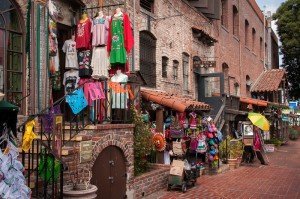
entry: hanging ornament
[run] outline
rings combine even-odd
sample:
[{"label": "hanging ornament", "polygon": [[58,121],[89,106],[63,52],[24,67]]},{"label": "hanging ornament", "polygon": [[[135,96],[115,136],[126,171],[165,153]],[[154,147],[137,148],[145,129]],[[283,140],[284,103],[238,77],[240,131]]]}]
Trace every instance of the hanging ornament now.
[{"label": "hanging ornament", "polygon": [[152,139],[153,142],[156,150],[162,152],[160,151],[164,151],[166,147],[166,142],[164,137],[163,134],[159,133],[155,133]]}]

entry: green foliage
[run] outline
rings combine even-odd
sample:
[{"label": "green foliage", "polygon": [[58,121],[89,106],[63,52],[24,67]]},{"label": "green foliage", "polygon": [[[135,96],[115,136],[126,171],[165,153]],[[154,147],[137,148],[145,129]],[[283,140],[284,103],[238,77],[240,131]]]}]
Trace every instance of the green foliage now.
[{"label": "green foliage", "polygon": [[135,123],[134,134],[134,171],[135,175],[139,175],[149,170],[149,164],[147,160],[147,156],[151,151],[153,147],[153,144],[151,140],[152,138],[150,127],[148,124],[143,122],[141,114],[133,107],[132,108],[132,120],[134,125]]},{"label": "green foliage", "polygon": [[269,140],[265,140],[264,143],[267,144],[273,144],[277,147],[282,145],[283,144],[283,140],[281,140],[277,138],[272,138]]},{"label": "green foliage", "polygon": [[276,23],[278,27],[278,33],[280,37],[280,41],[282,42],[281,51],[283,55],[283,67],[287,69],[288,80],[291,85],[289,88],[290,90],[289,95],[296,99],[300,98],[300,72],[299,74],[300,68],[300,0],[288,0],[281,4],[281,5],[273,16],[274,20],[278,20]]},{"label": "green foliage", "polygon": [[235,159],[242,156],[243,152],[243,144],[241,140],[230,140],[230,145],[229,143],[230,149],[229,154],[230,152],[230,157],[231,159]]},{"label": "green foliage", "polygon": [[295,129],[290,127],[289,130],[289,137],[291,140],[295,140],[299,137],[300,133],[300,132]]},{"label": "green foliage", "polygon": [[[243,144],[241,140],[237,140],[232,138],[232,137],[228,135],[220,144],[219,146],[219,150],[220,158],[222,159],[226,159],[227,154],[229,154],[229,158],[230,158],[234,159],[242,156],[243,152]],[[227,141],[227,145],[226,147],[226,143]],[[227,147],[227,152],[226,150]]]}]

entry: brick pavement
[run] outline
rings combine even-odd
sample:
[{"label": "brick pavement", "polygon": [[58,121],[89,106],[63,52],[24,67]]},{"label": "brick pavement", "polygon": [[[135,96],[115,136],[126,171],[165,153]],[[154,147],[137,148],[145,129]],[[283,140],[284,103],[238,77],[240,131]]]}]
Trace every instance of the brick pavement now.
[{"label": "brick pavement", "polygon": [[179,190],[173,190],[167,193],[166,189],[151,195],[146,198],[149,199],[175,199],[180,198],[189,199],[207,199],[211,198],[215,199],[222,198],[226,199],[245,198],[250,198],[275,199],[279,198],[290,199],[300,199],[300,138],[296,141],[291,141],[286,145],[281,147],[273,153],[268,153],[268,157],[270,161],[269,166],[259,165],[257,160],[254,164],[242,166],[235,170],[212,176],[206,175],[198,179],[196,187],[191,188],[185,193],[183,193]]}]

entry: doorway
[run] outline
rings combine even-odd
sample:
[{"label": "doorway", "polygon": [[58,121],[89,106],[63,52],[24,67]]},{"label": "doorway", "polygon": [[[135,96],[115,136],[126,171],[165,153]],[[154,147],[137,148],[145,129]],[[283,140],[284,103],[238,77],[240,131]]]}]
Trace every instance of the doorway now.
[{"label": "doorway", "polygon": [[121,149],[115,146],[108,146],[100,153],[95,162],[92,169],[92,183],[98,187],[97,195],[97,199],[121,199],[126,198],[126,181],[127,177],[126,172],[126,167],[124,154]]},{"label": "doorway", "polygon": [[53,100],[54,102],[64,96],[65,93],[64,92],[63,79],[65,71],[66,73],[65,66],[65,54],[62,50],[62,48],[64,44],[65,41],[71,38],[72,32],[72,28],[69,26],[59,23],[57,23],[57,36],[58,48],[59,62],[60,80],[61,88],[58,90],[53,90],[52,92]]}]

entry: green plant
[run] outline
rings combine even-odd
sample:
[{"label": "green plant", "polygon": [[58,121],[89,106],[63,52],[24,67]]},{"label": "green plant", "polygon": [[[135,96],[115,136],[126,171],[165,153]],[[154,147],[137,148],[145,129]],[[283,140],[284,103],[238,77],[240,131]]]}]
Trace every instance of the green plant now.
[{"label": "green plant", "polygon": [[296,140],[298,137],[300,133],[299,131],[295,129],[290,127],[289,130],[289,138],[292,140]]},{"label": "green plant", "polygon": [[141,114],[132,106],[131,108],[132,112],[132,120],[134,125],[135,123],[134,134],[134,173],[135,175],[139,175],[149,170],[149,163],[147,160],[147,155],[149,155],[150,154],[153,147],[153,143],[151,142],[152,136],[152,135],[149,124],[143,122]]},{"label": "green plant", "polygon": [[228,135],[220,144],[219,147],[219,155],[221,159],[222,160],[226,160],[229,152],[229,148],[230,140],[233,139],[232,137]]},{"label": "green plant", "polygon": [[230,140],[229,149],[229,154],[231,155],[229,155],[231,159],[235,159],[242,156],[243,152],[243,144],[241,140],[232,139]]}]

